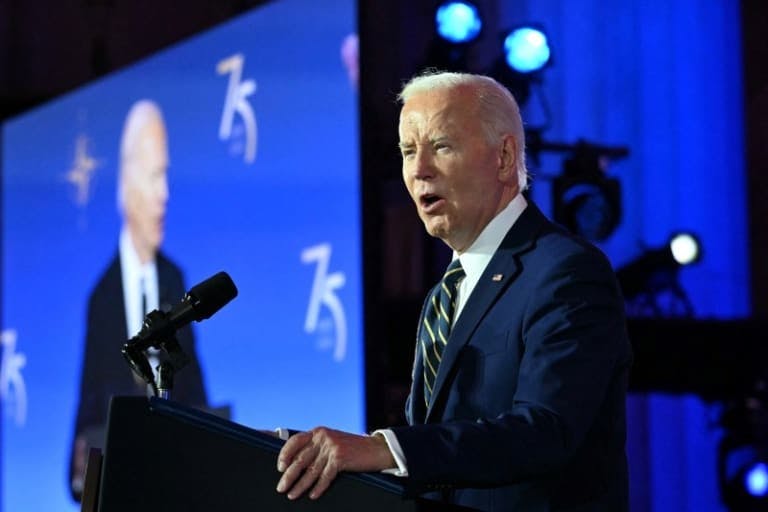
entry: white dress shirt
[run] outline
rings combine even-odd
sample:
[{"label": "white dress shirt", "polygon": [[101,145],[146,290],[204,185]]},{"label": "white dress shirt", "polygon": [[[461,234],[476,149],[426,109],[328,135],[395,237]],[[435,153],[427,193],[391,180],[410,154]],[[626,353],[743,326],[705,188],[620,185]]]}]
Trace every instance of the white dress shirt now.
[{"label": "white dress shirt", "polygon": [[[135,336],[141,329],[146,313],[159,308],[159,289],[157,269],[155,260],[142,264],[132,242],[129,231],[124,227],[121,232],[119,242],[119,252],[127,332],[129,338]],[[157,357],[150,354],[150,364],[154,371],[157,364]],[[146,305],[146,312],[141,308]]]}]

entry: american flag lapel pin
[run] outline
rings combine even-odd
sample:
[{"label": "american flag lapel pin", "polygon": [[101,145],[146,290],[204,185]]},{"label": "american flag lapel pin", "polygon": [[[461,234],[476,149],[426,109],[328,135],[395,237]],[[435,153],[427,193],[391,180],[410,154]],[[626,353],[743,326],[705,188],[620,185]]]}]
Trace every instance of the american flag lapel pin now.
[{"label": "american flag lapel pin", "polygon": [[503,278],[503,275],[501,274],[494,274],[492,277],[492,281],[496,282],[500,282]]}]

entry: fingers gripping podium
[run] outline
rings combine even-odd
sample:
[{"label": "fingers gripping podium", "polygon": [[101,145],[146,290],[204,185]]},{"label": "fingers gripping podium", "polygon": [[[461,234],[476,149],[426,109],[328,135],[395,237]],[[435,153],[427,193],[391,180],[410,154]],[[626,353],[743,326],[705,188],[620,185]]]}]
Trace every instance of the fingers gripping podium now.
[{"label": "fingers gripping podium", "polygon": [[293,502],[274,490],[280,474],[276,470],[277,453],[284,442],[271,436],[199,411],[160,398],[114,397],[110,406],[105,447],[102,461],[92,455],[86,477],[82,510],[89,512],[179,511],[200,512],[213,510],[242,511],[357,511],[364,507],[367,512],[406,512],[468,509],[447,507],[427,500],[405,498],[403,487],[398,479],[379,474],[341,474],[323,497],[315,502],[305,498]]}]

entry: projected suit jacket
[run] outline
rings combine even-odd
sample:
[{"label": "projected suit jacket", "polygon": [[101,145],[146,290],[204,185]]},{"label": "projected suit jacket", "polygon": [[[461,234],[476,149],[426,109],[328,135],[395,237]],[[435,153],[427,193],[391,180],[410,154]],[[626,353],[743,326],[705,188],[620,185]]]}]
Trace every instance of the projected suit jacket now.
[{"label": "projected suit jacket", "polygon": [[423,371],[421,351],[417,351],[411,392],[407,405],[408,426],[393,429],[403,449],[412,485],[419,490],[429,490],[432,498],[489,511],[625,511],[628,507],[628,478],[625,453],[625,395],[631,351],[625,329],[624,306],[611,267],[600,251],[571,237],[552,224],[530,203],[504,238],[453,327],[437,375],[431,402],[426,406],[423,396]]},{"label": "projected suit jacket", "polygon": [[[89,430],[103,430],[107,419],[109,401],[112,395],[146,395],[146,384],[137,382],[121,353],[122,346],[128,339],[119,250],[91,293],[88,306],[86,340],[81,377],[80,393],[75,430],[75,437]],[[177,331],[177,338],[184,351],[192,361],[174,377],[173,400],[192,406],[205,407],[207,402],[202,376],[196,353],[194,336],[191,328],[187,326]],[[160,310],[167,310],[180,301],[186,291],[181,271],[174,263],[159,252],[156,259]]]}]

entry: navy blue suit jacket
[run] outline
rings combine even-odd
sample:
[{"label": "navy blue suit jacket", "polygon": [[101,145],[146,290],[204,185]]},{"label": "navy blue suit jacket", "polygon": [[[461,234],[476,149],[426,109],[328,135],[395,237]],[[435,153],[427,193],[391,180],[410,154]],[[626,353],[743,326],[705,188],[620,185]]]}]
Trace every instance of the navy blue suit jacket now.
[{"label": "navy blue suit jacket", "polygon": [[575,238],[549,222],[531,202],[501,243],[454,325],[438,371],[430,404],[424,404],[422,353],[417,349],[411,392],[406,413],[409,425],[393,429],[405,453],[412,486],[431,492],[433,498],[489,511],[625,511],[628,507],[628,478],[625,453],[625,397],[631,351],[625,328],[624,305],[610,264],[599,250]]}]

